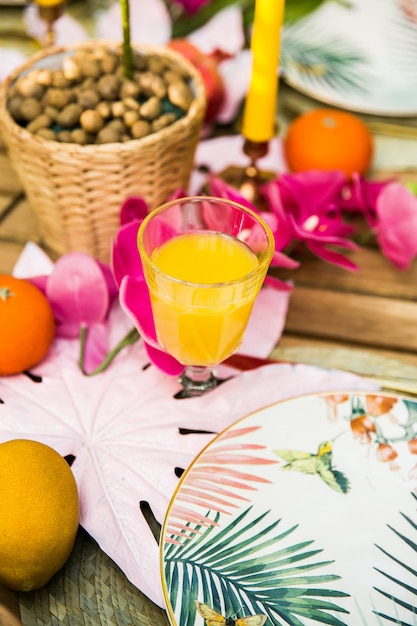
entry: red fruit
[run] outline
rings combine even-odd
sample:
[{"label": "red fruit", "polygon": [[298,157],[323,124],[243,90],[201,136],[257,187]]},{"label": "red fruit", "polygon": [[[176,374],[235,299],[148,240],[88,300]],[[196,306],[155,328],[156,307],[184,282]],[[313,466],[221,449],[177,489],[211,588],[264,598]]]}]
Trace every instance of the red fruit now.
[{"label": "red fruit", "polygon": [[196,63],[202,55],[201,51],[195,46],[185,39],[175,39],[170,41],[167,45],[170,49],[172,49],[186,57],[191,63],[196,64]]},{"label": "red fruit", "polygon": [[376,417],[384,415],[390,411],[397,402],[397,398],[372,395],[368,395],[366,398],[366,404],[368,412],[372,415]]},{"label": "red fruit", "polygon": [[408,441],[408,447],[411,454],[417,454],[417,438],[414,438]]},{"label": "red fruit", "polygon": [[199,71],[202,77],[205,87],[207,99],[207,107],[205,117],[206,122],[212,121],[218,114],[224,101],[225,95],[225,89],[224,82],[217,68],[218,62],[224,58],[217,50],[211,55],[204,54],[195,46],[185,39],[174,39],[167,44],[169,48],[181,54],[191,62]]},{"label": "red fruit", "polygon": [[371,438],[371,433],[375,433],[376,431],[375,425],[372,419],[366,415],[362,415],[351,420],[350,424],[353,435],[363,441],[370,442]]},{"label": "red fruit", "polygon": [[379,443],[376,452],[377,459],[382,462],[386,462],[394,460],[398,455],[395,449],[390,445],[386,443]]}]

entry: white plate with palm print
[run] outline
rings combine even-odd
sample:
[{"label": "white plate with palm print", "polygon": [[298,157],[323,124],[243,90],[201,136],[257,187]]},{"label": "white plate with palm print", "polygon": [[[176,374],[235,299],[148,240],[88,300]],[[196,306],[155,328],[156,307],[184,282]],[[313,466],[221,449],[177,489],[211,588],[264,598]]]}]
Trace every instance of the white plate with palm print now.
[{"label": "white plate with palm print", "polygon": [[322,102],[358,112],[388,116],[417,116],[417,0],[327,0],[318,9],[299,20],[285,26],[282,39],[281,64],[283,79],[294,88]]},{"label": "white plate with palm print", "polygon": [[304,396],[273,405],[240,420],[215,438],[202,452],[183,476],[169,507],[163,529],[161,545],[161,566],[163,590],[170,622],[176,626],[265,626],[326,624],[336,626],[379,626],[391,624],[416,625],[417,610],[417,402],[397,395],[379,393],[373,396],[360,391]]}]

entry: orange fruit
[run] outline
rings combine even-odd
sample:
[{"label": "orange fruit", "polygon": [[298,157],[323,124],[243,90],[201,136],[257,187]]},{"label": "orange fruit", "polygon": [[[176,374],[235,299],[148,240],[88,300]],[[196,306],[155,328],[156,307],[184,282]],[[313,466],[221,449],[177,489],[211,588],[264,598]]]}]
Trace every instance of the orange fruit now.
[{"label": "orange fruit", "polygon": [[65,564],[72,550],[78,528],[79,518],[79,501],[76,483],[71,469],[63,457],[51,447],[39,442],[21,439],[16,439],[0,443],[0,582],[12,589],[19,591],[27,591],[41,587]]},{"label": "orange fruit", "polygon": [[55,323],[52,309],[46,297],[38,288],[25,279],[20,279],[7,275],[0,275],[0,376],[18,374],[34,366],[44,358],[49,350],[55,335]]},{"label": "orange fruit", "polygon": [[310,170],[341,170],[349,178],[356,172],[363,176],[369,170],[373,156],[373,136],[363,121],[351,113],[331,109],[319,108],[300,115],[289,125],[283,141],[283,151],[289,169],[294,172]]}]

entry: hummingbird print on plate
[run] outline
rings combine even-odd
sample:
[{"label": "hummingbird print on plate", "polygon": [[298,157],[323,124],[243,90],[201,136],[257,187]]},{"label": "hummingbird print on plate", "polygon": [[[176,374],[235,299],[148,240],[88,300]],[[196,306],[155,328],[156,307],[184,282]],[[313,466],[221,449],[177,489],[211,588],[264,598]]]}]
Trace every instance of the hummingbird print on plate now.
[{"label": "hummingbird print on plate", "polygon": [[274,450],[275,454],[283,459],[287,463],[280,468],[283,470],[292,470],[301,472],[307,474],[316,474],[331,488],[338,492],[346,494],[349,490],[350,486],[348,478],[340,471],[333,468],[332,463],[333,441],[325,441],[319,444],[318,449],[316,453],[312,453],[294,450]]}]

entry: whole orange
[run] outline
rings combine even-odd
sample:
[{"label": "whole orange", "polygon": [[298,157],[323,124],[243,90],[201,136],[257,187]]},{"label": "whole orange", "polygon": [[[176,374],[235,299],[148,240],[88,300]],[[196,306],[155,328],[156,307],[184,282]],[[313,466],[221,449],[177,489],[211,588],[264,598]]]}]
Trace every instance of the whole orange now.
[{"label": "whole orange", "polygon": [[19,591],[28,591],[45,585],[56,572],[65,564],[72,550],[79,524],[79,501],[77,487],[71,468],[62,456],[50,446],[36,441],[21,439],[16,439],[0,443],[0,582],[12,589]]},{"label": "whole orange", "polygon": [[372,161],[374,149],[373,136],[363,121],[354,114],[332,109],[320,108],[305,113],[296,118],[288,127],[283,143],[283,148],[285,159],[290,170],[294,172],[310,170],[341,170],[349,179],[355,172],[363,176],[369,169]]},{"label": "whole orange", "polygon": [[0,376],[18,374],[34,366],[44,358],[49,350],[55,335],[55,323],[52,309],[46,297],[38,288],[25,279],[19,279],[9,275],[0,275]]}]

